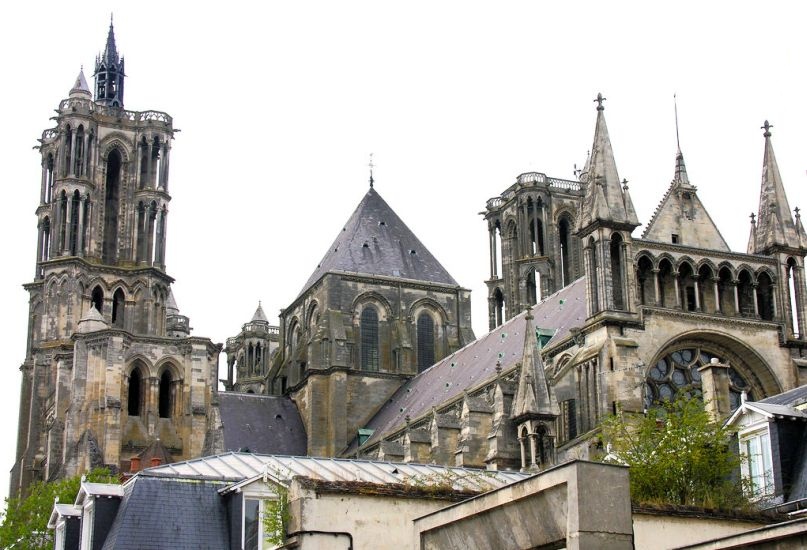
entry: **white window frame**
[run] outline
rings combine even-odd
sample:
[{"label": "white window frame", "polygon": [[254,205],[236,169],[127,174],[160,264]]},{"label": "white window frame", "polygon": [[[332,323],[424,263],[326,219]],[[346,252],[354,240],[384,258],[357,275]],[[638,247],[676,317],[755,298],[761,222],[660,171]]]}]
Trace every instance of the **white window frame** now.
[{"label": "white window frame", "polygon": [[65,544],[66,525],[66,521],[62,516],[59,520],[56,526],[54,537],[54,550],[64,550]]},{"label": "white window frame", "polygon": [[768,498],[774,495],[775,487],[773,475],[772,458],[769,430],[767,426],[762,429],[743,434],[739,440],[742,459],[741,468],[743,478],[751,483],[751,497],[756,500]]},{"label": "white window frame", "polygon": [[94,520],[94,512],[95,496],[87,495],[83,506],[81,522],[81,533],[80,550],[92,550],[92,539]]},{"label": "white window frame", "polygon": [[246,528],[246,501],[249,500],[259,501],[258,514],[259,530],[258,534],[259,540],[259,550],[270,550],[278,547],[276,546],[270,546],[266,540],[270,533],[265,532],[264,525],[264,516],[266,512],[265,507],[267,502],[277,500],[276,498],[268,497],[254,494],[242,493],[241,522],[242,531],[241,534],[241,546],[242,550],[245,548]]}]

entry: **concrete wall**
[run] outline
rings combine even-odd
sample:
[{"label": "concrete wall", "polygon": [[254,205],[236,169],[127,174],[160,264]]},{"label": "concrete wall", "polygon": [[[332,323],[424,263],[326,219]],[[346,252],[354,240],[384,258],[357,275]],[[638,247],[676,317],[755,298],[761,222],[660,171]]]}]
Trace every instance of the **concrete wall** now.
[{"label": "concrete wall", "polygon": [[415,520],[414,527],[415,548],[423,550],[454,548],[467,550],[499,548],[522,549],[541,547],[564,547],[570,549],[588,548],[633,550],[633,542],[627,468],[597,463],[577,461],[552,468],[527,479],[448,507]]},{"label": "concrete wall", "polygon": [[633,528],[635,548],[645,550],[662,550],[682,547],[701,542],[745,532],[763,526],[762,522],[745,521],[734,518],[713,518],[678,516],[666,514],[661,515],[636,512],[633,516]]}]

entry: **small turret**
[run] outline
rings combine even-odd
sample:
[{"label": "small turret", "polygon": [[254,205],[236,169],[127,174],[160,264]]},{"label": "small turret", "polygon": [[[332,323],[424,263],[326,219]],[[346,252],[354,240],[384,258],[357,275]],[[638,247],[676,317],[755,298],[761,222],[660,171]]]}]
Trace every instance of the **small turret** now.
[{"label": "small turret", "polygon": [[69,93],[69,98],[81,98],[92,99],[92,94],[87,83],[82,67]]}]

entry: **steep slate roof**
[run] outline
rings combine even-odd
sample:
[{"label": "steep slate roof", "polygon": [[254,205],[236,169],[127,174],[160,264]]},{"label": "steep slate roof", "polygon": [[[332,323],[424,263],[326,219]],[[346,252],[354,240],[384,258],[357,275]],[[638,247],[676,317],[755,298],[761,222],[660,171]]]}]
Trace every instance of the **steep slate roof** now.
[{"label": "steep slate roof", "polygon": [[522,367],[519,373],[519,379],[512,407],[511,418],[516,419],[531,417],[550,417],[558,415],[557,406],[551,396],[551,390],[546,380],[545,369],[540,352],[533,322],[531,311],[525,315],[524,342],[522,357]]},{"label": "steep slate roof", "polygon": [[144,548],[160,548],[168,541],[172,542],[171,548],[192,550],[201,549],[219,550],[230,547],[228,532],[227,514],[224,500],[218,495],[218,490],[225,486],[224,482],[199,481],[192,483],[178,480],[158,479],[137,475],[124,486],[124,496],[102,550],[138,550]]},{"label": "steep slate roof", "polygon": [[457,282],[453,278],[374,189],[370,188],[300,292],[301,295],[327,272],[346,272],[394,277],[456,286]]},{"label": "steep slate roof", "polygon": [[265,314],[261,304],[259,301],[259,304],[251,320],[253,322],[260,321],[264,322],[268,322],[268,321]]},{"label": "steep slate roof", "polygon": [[[375,431],[366,443],[371,444],[380,440],[382,436],[404,425],[406,416],[415,419],[435,407],[460,396],[464,391],[496,376],[496,363],[500,360],[502,369],[505,373],[522,360],[524,348],[524,334],[526,326],[525,313],[521,313],[482,337],[440,361],[404,384],[374,416],[365,427]],[[586,278],[582,277],[531,308],[536,328],[557,330],[546,346],[550,346],[568,336],[570,328],[582,325],[586,317]]]},{"label": "steep slate roof", "polygon": [[219,392],[219,400],[225,450],[230,451],[248,450],[255,453],[301,455],[307,452],[307,438],[304,426],[297,407],[289,398],[283,397],[230,392]]},{"label": "steep slate roof", "polygon": [[729,252],[730,248],[697,195],[697,188],[690,184],[685,165],[683,155],[679,149],[676,155],[675,176],[642,235],[642,239],[658,242],[671,242],[671,234],[679,235],[679,243],[686,246],[724,251]]},{"label": "steep slate roof", "polygon": [[788,391],[760,400],[759,403],[792,406],[797,406],[807,402],[807,385],[803,385]]}]

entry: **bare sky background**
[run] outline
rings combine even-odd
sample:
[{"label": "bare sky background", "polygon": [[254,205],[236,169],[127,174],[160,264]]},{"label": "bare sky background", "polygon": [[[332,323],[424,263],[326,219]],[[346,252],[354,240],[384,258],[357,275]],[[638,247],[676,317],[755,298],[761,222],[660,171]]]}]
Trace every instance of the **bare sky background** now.
[{"label": "bare sky background", "polygon": [[460,284],[472,289],[474,328],[478,336],[486,332],[487,229],[478,213],[522,172],[536,171],[571,180],[574,163],[583,164],[593,136],[596,92],[606,95],[606,114],[620,177],[627,178],[640,220],[646,224],[673,176],[675,141],[673,93],[678,95],[681,144],[692,183],[733,250],[746,251],[750,213],[757,210],[763,149],[762,124],[767,117],[773,125],[773,143],[791,206],[807,207],[807,139],[804,24],[807,7],[803,2],[275,2],[247,3],[89,2],[26,2],[5,8],[0,27],[3,72],[0,146],[6,202],[2,219],[4,262],[0,283],[3,334],[7,344],[4,382],[0,386],[0,495],[5,494],[15,454],[20,373],[25,351],[28,297],[21,285],[32,280],[34,269],[41,158],[31,149],[83,65],[91,87],[94,58],[104,47],[110,11],[114,11],[117,44],[126,61],[125,108],[169,112],[178,129],[171,160],[167,267],[181,312],[190,317],[195,334],[221,342],[237,333],[261,299],[270,318],[294,298],[367,189],[369,152],[374,152],[376,188]]}]

